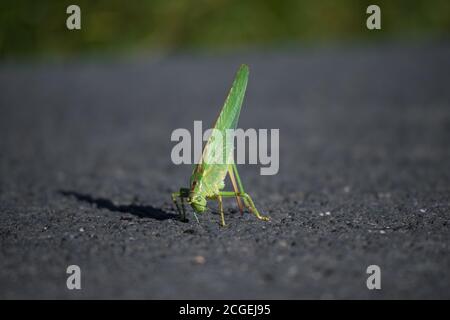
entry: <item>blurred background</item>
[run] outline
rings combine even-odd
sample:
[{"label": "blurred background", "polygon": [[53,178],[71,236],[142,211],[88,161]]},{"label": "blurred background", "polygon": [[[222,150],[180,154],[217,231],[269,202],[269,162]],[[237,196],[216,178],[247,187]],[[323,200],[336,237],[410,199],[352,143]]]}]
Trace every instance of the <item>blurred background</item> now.
[{"label": "blurred background", "polygon": [[[2,0],[0,4],[0,58],[65,57],[82,54],[102,53],[115,54],[128,54],[138,51],[168,53],[191,50],[220,51],[238,48],[300,45],[304,46],[345,41],[403,40],[414,41],[448,38],[450,30],[450,2],[446,0],[400,0],[394,1],[374,0],[328,0],[316,1],[294,0],[248,0],[176,0],[126,1],[108,0],[92,1],[84,0],[42,1],[20,0]],[[378,4],[382,9],[382,30],[369,33],[365,26],[367,16],[366,9],[369,4]],[[81,6],[82,31],[68,32],[65,26],[67,15],[65,10],[71,3]]]}]

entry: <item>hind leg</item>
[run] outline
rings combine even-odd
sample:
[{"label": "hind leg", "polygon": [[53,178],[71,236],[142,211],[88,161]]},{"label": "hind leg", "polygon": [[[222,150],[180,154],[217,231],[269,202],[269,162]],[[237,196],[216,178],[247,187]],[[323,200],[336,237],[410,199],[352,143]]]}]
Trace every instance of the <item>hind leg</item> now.
[{"label": "hind leg", "polygon": [[258,211],[254,204],[254,203],[250,196],[246,193],[245,193],[241,195],[243,196],[242,197],[247,200],[248,206],[250,210],[250,211],[254,213],[258,219],[265,221],[269,221],[270,220],[269,217],[266,216],[262,216]]},{"label": "hind leg", "polygon": [[269,221],[269,218],[265,216],[262,216],[256,208],[253,201],[250,196],[246,193],[239,193],[227,191],[221,191],[223,192],[219,192],[219,196],[224,197],[234,197],[238,196],[243,198],[244,202],[248,207],[251,212],[254,213],[257,218],[264,221]]}]

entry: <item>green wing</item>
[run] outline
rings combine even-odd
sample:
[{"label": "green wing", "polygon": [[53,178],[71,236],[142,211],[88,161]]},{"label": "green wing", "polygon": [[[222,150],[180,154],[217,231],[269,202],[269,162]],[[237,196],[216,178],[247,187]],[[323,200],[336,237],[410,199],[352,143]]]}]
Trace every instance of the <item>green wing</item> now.
[{"label": "green wing", "polygon": [[[219,190],[224,187],[224,180],[227,173],[228,167],[233,161],[233,145],[234,139],[225,133],[227,129],[236,129],[248,81],[249,70],[246,65],[241,65],[220,114],[216,121],[214,128],[216,134],[212,134],[209,138],[203,150],[202,158],[200,162],[194,169],[191,179],[191,189],[206,196],[212,196],[217,194]],[[222,139],[217,137],[218,133]]]}]

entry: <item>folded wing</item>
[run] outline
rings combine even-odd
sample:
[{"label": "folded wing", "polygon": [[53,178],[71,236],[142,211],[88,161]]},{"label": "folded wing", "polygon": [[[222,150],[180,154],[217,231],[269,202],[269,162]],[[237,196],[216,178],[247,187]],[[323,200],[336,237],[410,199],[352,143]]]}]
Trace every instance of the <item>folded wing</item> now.
[{"label": "folded wing", "polygon": [[[203,193],[209,196],[217,194],[219,190],[223,188],[225,179],[229,165],[233,163],[233,148],[234,140],[233,136],[227,133],[228,129],[236,129],[248,81],[249,70],[246,65],[242,65],[238,71],[232,86],[221,111],[214,126],[214,130],[208,140],[203,150],[201,161],[194,169],[191,181],[191,187],[197,188]],[[192,184],[195,180],[195,185]]]}]

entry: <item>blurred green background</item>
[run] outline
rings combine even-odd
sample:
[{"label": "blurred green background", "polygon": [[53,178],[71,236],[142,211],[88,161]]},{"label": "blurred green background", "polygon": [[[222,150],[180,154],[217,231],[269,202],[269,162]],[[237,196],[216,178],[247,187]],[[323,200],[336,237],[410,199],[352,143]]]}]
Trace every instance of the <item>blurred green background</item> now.
[{"label": "blurred green background", "polygon": [[[10,0],[0,0],[0,58],[23,57],[43,57],[54,56],[65,57],[74,55],[98,53],[125,54],[141,51],[152,52],[174,52],[190,50],[209,50],[218,51],[259,46],[308,45],[346,41],[372,41],[390,39],[411,41],[448,38],[450,31],[450,0],[396,0],[385,1],[329,0],[266,0],[185,0],[116,1],[112,0],[42,0],[38,1]],[[379,4],[382,14],[382,30],[370,31],[366,29],[366,9],[369,4]],[[66,27],[66,7],[74,3],[81,7],[82,30],[69,32]]]}]

